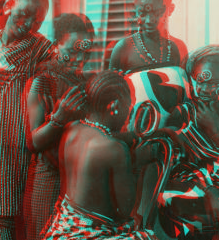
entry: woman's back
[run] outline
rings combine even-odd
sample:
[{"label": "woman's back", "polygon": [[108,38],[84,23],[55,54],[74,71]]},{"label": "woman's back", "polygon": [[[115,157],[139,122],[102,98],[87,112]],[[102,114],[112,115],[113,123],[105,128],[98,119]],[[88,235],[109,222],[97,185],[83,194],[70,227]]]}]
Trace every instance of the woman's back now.
[{"label": "woman's back", "polygon": [[[118,198],[116,195],[116,189],[114,189],[116,182],[115,180],[114,167],[116,167],[115,161],[120,161],[125,162],[126,159],[122,159],[119,157],[120,151],[124,151],[122,144],[100,131],[94,128],[80,124],[72,124],[66,131],[60,145],[60,165],[62,188],[71,200],[80,206],[88,210],[93,211],[111,218],[116,219],[118,218],[117,208],[119,207]],[[128,216],[132,208],[133,200],[130,208],[127,204]],[[128,199],[124,198],[122,199],[124,206]],[[133,198],[136,196],[133,190]],[[121,182],[123,176],[121,174]]]}]

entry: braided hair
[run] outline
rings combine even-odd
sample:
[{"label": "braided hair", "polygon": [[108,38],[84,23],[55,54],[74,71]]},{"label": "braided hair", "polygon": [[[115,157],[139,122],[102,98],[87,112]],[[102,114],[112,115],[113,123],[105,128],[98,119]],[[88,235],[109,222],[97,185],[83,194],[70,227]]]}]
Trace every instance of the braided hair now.
[{"label": "braided hair", "polygon": [[80,32],[86,32],[90,34],[90,37],[92,41],[94,37],[94,28],[92,23],[89,18],[85,15],[80,13],[81,14],[65,13],[64,13],[54,19],[54,29],[55,39],[58,41],[62,40],[63,36],[67,33]]},{"label": "braided hair", "polygon": [[[209,61],[211,61],[212,56],[214,56],[218,57],[218,62],[219,60],[219,45],[209,45],[202,47],[198,49],[193,52],[192,53],[187,61],[186,66],[186,74],[187,72],[188,76],[192,76],[195,69],[198,64],[203,63]],[[215,61],[215,58],[214,59]]]},{"label": "braided hair", "polygon": [[[167,6],[170,6],[172,4],[172,0],[163,0],[163,4]],[[134,5],[138,5],[141,1],[142,0],[134,0]]]},{"label": "braided hair", "polygon": [[133,96],[132,91],[133,88],[128,79],[126,79],[117,72],[109,70],[105,71],[104,71],[96,76],[93,77],[87,81],[85,88],[86,93],[90,111],[92,112],[103,113],[106,111],[107,107],[112,101],[117,100],[119,104],[126,104],[130,106],[132,101],[131,97]]},{"label": "braided hair", "polygon": [[[80,13],[80,14],[67,13],[63,13],[54,19],[54,32],[55,44],[59,44],[57,43],[62,40],[65,34],[76,32],[78,33],[80,32],[84,32],[88,33],[89,37],[89,39],[93,42],[95,34],[93,25],[89,18],[85,15]],[[85,59],[88,60],[90,56],[91,52],[89,50],[87,53],[86,51]]]}]

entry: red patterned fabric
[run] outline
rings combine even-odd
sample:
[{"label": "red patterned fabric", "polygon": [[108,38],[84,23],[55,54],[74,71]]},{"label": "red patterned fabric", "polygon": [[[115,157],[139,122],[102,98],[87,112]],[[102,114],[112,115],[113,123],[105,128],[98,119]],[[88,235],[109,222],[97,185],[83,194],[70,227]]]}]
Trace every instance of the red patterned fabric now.
[{"label": "red patterned fabric", "polygon": [[158,240],[152,230],[134,231],[133,227],[134,225],[134,221],[130,222],[124,222],[120,224],[116,223],[111,219],[99,214],[92,212],[90,212],[82,208],[75,205],[74,208],[69,205],[67,198],[65,198],[62,202],[57,204],[58,212],[54,219],[53,223],[46,235],[44,240],[52,240],[79,239],[106,239],[111,240],[122,239],[131,240],[135,239],[140,240]]}]

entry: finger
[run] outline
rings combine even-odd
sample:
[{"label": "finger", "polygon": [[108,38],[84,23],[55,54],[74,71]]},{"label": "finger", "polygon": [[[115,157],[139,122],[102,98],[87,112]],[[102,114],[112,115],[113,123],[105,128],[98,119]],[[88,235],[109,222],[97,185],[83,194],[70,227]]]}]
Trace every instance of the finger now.
[{"label": "finger", "polygon": [[69,96],[73,95],[74,94],[78,91],[78,86],[74,86],[74,87],[69,88],[63,95],[61,99],[61,100],[65,100],[64,101],[69,98]]},{"label": "finger", "polygon": [[84,103],[88,102],[86,100],[86,96],[85,96],[83,97],[82,97],[71,103],[71,105],[69,107],[70,110],[75,110],[76,109]]},{"label": "finger", "polygon": [[78,91],[69,92],[69,93],[64,100],[64,101],[68,102],[68,103],[73,101],[78,98],[81,97],[85,96],[85,91],[76,90]]},{"label": "finger", "polygon": [[82,110],[85,105],[87,102],[88,101],[83,101],[85,102],[80,103],[80,105],[76,107],[76,111],[78,111]]},{"label": "finger", "polygon": [[52,96],[48,96],[47,98],[48,104],[48,108],[50,112],[53,110],[54,106],[54,102]]},{"label": "finger", "polygon": [[203,111],[205,108],[205,103],[204,103],[200,101],[198,103],[198,108]]},{"label": "finger", "polygon": [[45,109],[47,113],[51,112],[53,109],[53,101],[52,97],[45,94],[44,93],[42,97],[45,104]]},{"label": "finger", "polygon": [[85,93],[83,92],[84,93],[79,92],[78,93],[72,96],[67,100],[65,105],[69,108],[72,104],[72,103],[76,103],[80,98],[86,97]]},{"label": "finger", "polygon": [[214,112],[216,110],[215,107],[215,102],[213,101],[212,100],[209,104],[209,109]]}]

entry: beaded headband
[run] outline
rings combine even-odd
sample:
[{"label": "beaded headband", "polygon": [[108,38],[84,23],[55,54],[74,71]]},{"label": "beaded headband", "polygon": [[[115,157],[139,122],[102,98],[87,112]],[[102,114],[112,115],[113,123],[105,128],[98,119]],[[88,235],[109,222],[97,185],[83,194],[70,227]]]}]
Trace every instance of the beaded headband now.
[{"label": "beaded headband", "polygon": [[201,83],[205,81],[208,81],[212,79],[212,72],[209,70],[204,70],[204,71],[197,74],[195,78],[197,82]]},{"label": "beaded headband", "polygon": [[152,11],[153,7],[151,4],[147,4],[144,6],[144,10],[147,12],[148,12]]},{"label": "beaded headband", "polygon": [[92,45],[92,41],[87,39],[83,39],[85,40],[77,40],[74,44],[73,46],[74,50],[79,51],[87,51],[91,49]]},{"label": "beaded headband", "polygon": [[140,11],[144,11],[148,13],[152,11],[154,11],[158,13],[162,12],[163,9],[164,11],[165,6],[163,5],[164,6],[158,9],[153,9],[153,5],[151,4],[145,4],[143,0],[141,3],[142,4],[140,8]]}]

